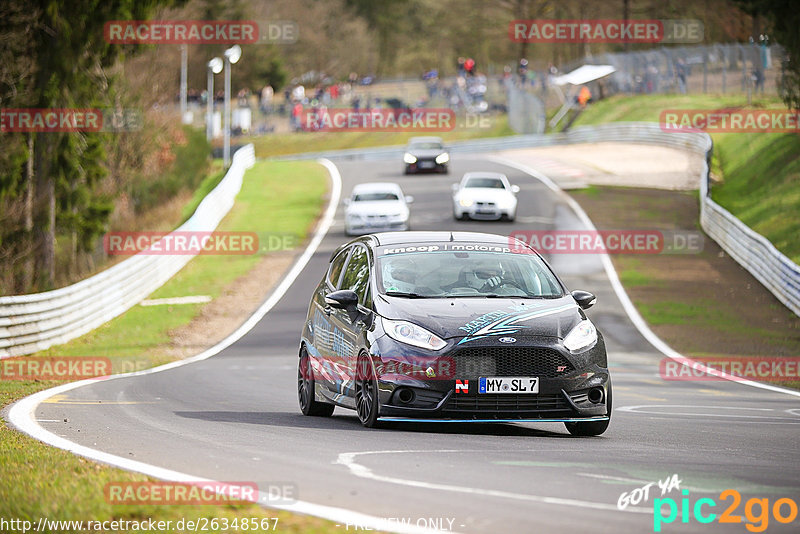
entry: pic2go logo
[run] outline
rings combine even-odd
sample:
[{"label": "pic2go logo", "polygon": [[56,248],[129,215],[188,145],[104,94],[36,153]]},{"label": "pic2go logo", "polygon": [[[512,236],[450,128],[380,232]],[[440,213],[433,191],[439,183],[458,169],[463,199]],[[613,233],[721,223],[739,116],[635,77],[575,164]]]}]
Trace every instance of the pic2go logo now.
[{"label": "pic2go logo", "polygon": [[[717,520],[718,523],[742,523],[742,516],[734,514],[742,500],[741,494],[736,490],[728,489],[721,492],[719,497],[721,501],[726,501],[729,497],[733,500],[728,507],[717,518],[717,514],[710,512],[718,505],[712,498],[702,498],[695,501],[693,506],[689,505],[689,490],[682,490],[683,497],[681,501],[681,523],[690,523],[690,510],[696,522],[707,524]],[[781,498],[774,501],[771,508],[769,498],[751,498],[744,504],[744,515],[749,522],[745,526],[749,532],[763,532],[768,528],[770,513],[777,522],[784,524],[790,523],[796,519],[798,514],[798,507],[796,502],[789,498]],[[673,498],[655,498],[653,502],[654,511],[653,518],[654,532],[662,532],[662,524],[672,523],[678,518],[678,505]],[[663,516],[664,506],[668,507],[668,516]]]}]

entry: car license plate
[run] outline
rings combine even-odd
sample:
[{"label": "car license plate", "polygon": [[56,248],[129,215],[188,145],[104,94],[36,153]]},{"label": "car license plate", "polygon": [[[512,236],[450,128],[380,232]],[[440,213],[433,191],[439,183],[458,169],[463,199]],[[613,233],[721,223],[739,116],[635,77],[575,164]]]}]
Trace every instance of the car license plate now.
[{"label": "car license plate", "polygon": [[432,162],[423,161],[419,163],[419,167],[422,168],[431,168],[434,166],[433,162]]},{"label": "car license plate", "polygon": [[538,377],[479,377],[479,394],[497,393],[520,394],[535,394],[539,392],[539,382]]}]

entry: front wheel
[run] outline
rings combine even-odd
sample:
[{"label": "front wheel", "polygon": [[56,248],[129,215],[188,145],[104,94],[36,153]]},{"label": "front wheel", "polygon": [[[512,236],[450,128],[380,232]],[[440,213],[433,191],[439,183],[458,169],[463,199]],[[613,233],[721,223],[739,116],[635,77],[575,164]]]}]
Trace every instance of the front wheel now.
[{"label": "front wheel", "polygon": [[363,354],[357,358],[357,378],[355,384],[355,393],[356,409],[359,420],[366,427],[371,428],[377,426],[379,408],[377,379],[370,359],[367,355]]},{"label": "front wheel", "polygon": [[607,410],[608,420],[602,421],[578,422],[569,422],[564,424],[571,435],[584,437],[591,436],[597,436],[603,434],[607,429],[610,423],[612,408],[612,390],[610,382],[609,383],[607,393]]},{"label": "front wheel", "polygon": [[303,414],[309,416],[314,416],[329,417],[334,413],[335,405],[315,401],[315,387],[313,377],[313,371],[310,365],[310,359],[305,347],[301,351],[298,367],[298,398],[300,407]]}]

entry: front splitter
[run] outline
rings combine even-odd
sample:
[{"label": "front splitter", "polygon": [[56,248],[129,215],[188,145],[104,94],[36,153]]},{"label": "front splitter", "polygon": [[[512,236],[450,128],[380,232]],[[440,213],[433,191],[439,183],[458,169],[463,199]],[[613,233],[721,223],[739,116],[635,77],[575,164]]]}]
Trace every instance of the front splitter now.
[{"label": "front splitter", "polygon": [[529,419],[446,419],[424,418],[385,417],[379,417],[378,421],[434,423],[515,423],[526,422],[530,423],[549,422],[582,422],[605,421],[609,420],[609,416],[597,416],[586,418],[566,418],[544,419],[539,418]]}]

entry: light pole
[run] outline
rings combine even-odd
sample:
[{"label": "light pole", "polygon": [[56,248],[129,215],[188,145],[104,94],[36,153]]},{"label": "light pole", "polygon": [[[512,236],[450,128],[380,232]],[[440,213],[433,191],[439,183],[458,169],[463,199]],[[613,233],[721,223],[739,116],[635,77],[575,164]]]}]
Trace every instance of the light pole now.
[{"label": "light pole", "polygon": [[224,115],[224,136],[223,159],[224,167],[227,168],[230,163],[230,141],[231,119],[230,101],[231,81],[230,77],[231,65],[237,63],[241,56],[241,49],[239,45],[235,45],[224,52],[225,64],[225,76]]},{"label": "light pole", "polygon": [[208,62],[207,67],[208,76],[207,87],[207,140],[211,142],[213,131],[213,122],[214,88],[214,75],[220,73],[223,67],[223,63],[222,59],[216,57]]},{"label": "light pole", "polygon": [[180,103],[181,123],[183,124],[186,119],[186,113],[188,108],[187,103],[187,82],[188,48],[185,44],[181,46],[181,68],[180,91]]}]

